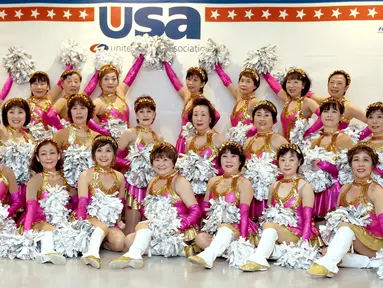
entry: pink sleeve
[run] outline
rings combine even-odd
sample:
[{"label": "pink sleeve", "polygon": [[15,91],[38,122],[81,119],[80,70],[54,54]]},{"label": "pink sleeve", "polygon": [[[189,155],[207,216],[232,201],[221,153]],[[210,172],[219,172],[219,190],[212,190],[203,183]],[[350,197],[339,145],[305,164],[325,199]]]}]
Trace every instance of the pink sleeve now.
[{"label": "pink sleeve", "polygon": [[26,216],[24,224],[24,231],[27,231],[32,229],[33,221],[36,215],[37,209],[37,208],[39,205],[39,204],[36,200],[32,199],[31,199],[26,202]]},{"label": "pink sleeve", "polygon": [[9,215],[7,216],[11,218],[12,218],[16,215],[13,215],[23,206],[23,202],[21,198],[20,192],[14,192],[16,193],[11,193],[10,196],[11,200],[11,204],[8,210]]},{"label": "pink sleeve", "polygon": [[268,84],[270,88],[274,91],[275,94],[277,94],[282,90],[282,86],[281,85],[270,73],[266,73],[264,76],[264,78]]},{"label": "pink sleeve", "polygon": [[91,96],[92,92],[93,93],[97,86],[98,82],[98,75],[99,71],[97,69],[96,71],[92,77],[89,81],[85,88],[84,87],[83,93],[87,95],[87,96]]},{"label": "pink sleeve", "polygon": [[90,119],[87,124],[90,129],[94,131],[103,135],[110,135],[110,134],[109,130],[96,123],[95,120],[91,119]]},{"label": "pink sleeve", "polygon": [[232,83],[232,80],[230,78],[225,72],[219,64],[215,66],[216,71],[221,80],[223,84],[227,87]]},{"label": "pink sleeve", "polygon": [[319,168],[324,171],[330,174],[331,174],[332,177],[337,178],[338,176],[339,171],[337,167],[334,165],[326,161],[319,161],[317,164],[318,168]]},{"label": "pink sleeve", "polygon": [[127,74],[123,82],[128,86],[130,87],[134,81],[144,61],[144,57],[145,56],[141,55],[135,60],[135,62]]},{"label": "pink sleeve", "polygon": [[359,140],[361,141],[363,140],[372,134],[371,130],[367,127],[362,131],[362,132],[360,136],[359,135]]},{"label": "pink sleeve", "polygon": [[87,218],[87,207],[89,203],[89,198],[87,197],[80,197],[79,200],[77,210],[76,212],[77,220],[86,220]]},{"label": "pink sleeve", "polygon": [[309,128],[308,128],[304,134],[304,138],[310,137],[313,134],[323,127],[323,124],[320,118],[318,118],[314,124]]},{"label": "pink sleeve", "polygon": [[60,121],[59,117],[59,113],[57,109],[53,107],[49,110],[49,111],[47,115],[48,120],[48,124],[54,127],[59,130],[63,129],[64,127]]},{"label": "pink sleeve", "polygon": [[183,231],[191,226],[197,225],[198,224],[202,214],[201,209],[198,204],[191,205],[188,209],[189,214],[187,215],[181,215],[181,217],[182,217],[180,230]]},{"label": "pink sleeve", "polygon": [[170,81],[177,92],[183,87],[183,86],[175,73],[171,66],[168,62],[163,62],[164,67]]},{"label": "pink sleeve", "polygon": [[244,203],[240,203],[239,205],[240,213],[240,232],[242,237],[246,239],[248,235],[249,216],[250,207],[249,205]]},{"label": "pink sleeve", "polygon": [[303,223],[302,236],[303,240],[309,240],[311,236],[312,222],[313,212],[313,208],[311,207],[306,206],[304,207],[303,208]]},{"label": "pink sleeve", "polygon": [[379,175],[383,177],[383,170],[377,167],[375,167],[374,171],[379,174]]},{"label": "pink sleeve", "polygon": [[13,80],[11,74],[10,74],[7,79],[3,86],[3,87],[0,93],[0,100],[4,100],[8,95],[11,89],[13,82]]},{"label": "pink sleeve", "polygon": [[128,153],[128,151],[127,149],[125,150],[118,149],[117,151],[116,160],[116,164],[121,167],[129,167],[130,163],[125,159]]},{"label": "pink sleeve", "polygon": [[210,203],[206,201],[204,201],[201,203],[201,207],[203,218],[209,211]]},{"label": "pink sleeve", "polygon": [[378,215],[378,220],[379,226],[382,232],[383,230],[383,213],[382,213]]}]

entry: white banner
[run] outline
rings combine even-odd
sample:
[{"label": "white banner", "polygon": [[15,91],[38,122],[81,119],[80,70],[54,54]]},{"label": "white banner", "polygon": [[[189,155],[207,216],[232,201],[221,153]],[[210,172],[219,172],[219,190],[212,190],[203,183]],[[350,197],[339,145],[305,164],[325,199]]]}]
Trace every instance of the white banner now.
[{"label": "white banner", "polygon": [[[5,56],[10,46],[19,45],[25,50],[31,53],[36,62],[36,68],[48,73],[53,84],[57,81],[64,68],[57,59],[61,44],[69,39],[74,39],[88,49],[88,59],[81,71],[84,78],[82,88],[94,73],[93,59],[96,49],[108,49],[120,53],[124,59],[123,78],[133,62],[133,58],[127,51],[127,47],[136,34],[149,33],[166,35],[174,40],[178,51],[173,67],[183,84],[187,68],[198,65],[198,53],[209,37],[225,45],[230,49],[232,63],[226,70],[234,82],[237,82],[242,63],[248,52],[269,44],[276,45],[279,59],[276,69],[298,66],[307,72],[313,83],[311,90],[320,95],[327,95],[327,77],[334,69],[343,69],[350,73],[352,80],[351,86],[347,93],[347,98],[363,109],[370,103],[382,100],[383,82],[383,44],[383,2],[359,2],[348,3],[294,4],[190,4],[168,3],[142,4],[36,4],[32,5],[14,4],[0,4],[0,54]],[[142,68],[126,97],[131,109],[135,99],[142,94],[150,94],[157,103],[158,110],[154,128],[164,135],[167,141],[175,143],[180,127],[180,112],[184,104],[169,82],[164,71],[154,71]],[[214,104],[222,116],[216,130],[223,132],[229,125],[229,116],[235,102],[216,74],[211,74],[204,93]],[[262,79],[261,86],[256,92],[257,99],[268,99],[274,102],[281,112],[282,104]],[[14,84],[8,97],[28,97],[30,93],[28,84],[20,85]],[[7,73],[4,69],[0,74],[0,85],[6,81]],[[98,88],[92,96],[96,97],[101,93]],[[135,123],[134,113],[131,112],[131,123]]]}]

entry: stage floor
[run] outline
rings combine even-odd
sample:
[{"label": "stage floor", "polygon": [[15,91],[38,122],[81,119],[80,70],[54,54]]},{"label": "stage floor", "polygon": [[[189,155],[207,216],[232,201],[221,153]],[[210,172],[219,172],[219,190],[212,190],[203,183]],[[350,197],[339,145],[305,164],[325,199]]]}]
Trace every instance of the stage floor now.
[{"label": "stage floor", "polygon": [[352,288],[361,287],[383,287],[383,280],[379,280],[375,270],[348,269],[342,268],[337,276],[332,279],[314,279],[301,270],[294,270],[272,266],[268,272],[246,273],[230,267],[221,259],[217,260],[213,269],[209,270],[193,266],[184,258],[144,257],[145,265],[142,269],[134,270],[135,269],[113,270],[109,269],[108,263],[121,254],[105,251],[101,251],[102,268],[98,270],[84,265],[77,259],[69,259],[65,266],[55,266],[51,264],[37,264],[33,261],[11,260],[0,259],[0,288],[20,288],[25,287],[32,288],[36,287],[40,288],[97,287],[125,287],[144,288],[148,287],[185,288],[215,288],[228,287],[232,288],[249,287],[259,287],[263,288],[278,287],[314,288],[319,287],[333,288],[344,287]]}]

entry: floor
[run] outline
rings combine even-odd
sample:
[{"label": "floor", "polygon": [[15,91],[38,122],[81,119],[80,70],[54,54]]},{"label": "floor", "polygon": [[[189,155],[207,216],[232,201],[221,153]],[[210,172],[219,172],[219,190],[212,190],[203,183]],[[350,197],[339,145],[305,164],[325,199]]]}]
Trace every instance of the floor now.
[{"label": "floor", "polygon": [[0,259],[0,287],[5,288],[37,287],[42,288],[47,287],[51,288],[84,287],[94,288],[101,287],[136,287],[143,288],[147,287],[186,288],[196,287],[207,288],[215,288],[228,287],[232,288],[247,287],[295,287],[314,288],[318,287],[335,288],[341,287],[356,288],[383,287],[383,280],[379,280],[375,270],[341,269],[338,275],[332,279],[313,279],[303,271],[277,267],[272,265],[268,272],[244,273],[228,266],[223,259],[218,259],[213,269],[209,270],[193,266],[183,258],[166,258],[160,257],[144,258],[145,264],[144,268],[136,270],[131,269],[117,270],[108,269],[108,263],[120,255],[103,250],[101,254],[102,262],[102,269],[98,270],[85,266],[77,259],[68,259],[66,266],[56,266],[49,264],[37,264],[33,261],[11,260]]}]

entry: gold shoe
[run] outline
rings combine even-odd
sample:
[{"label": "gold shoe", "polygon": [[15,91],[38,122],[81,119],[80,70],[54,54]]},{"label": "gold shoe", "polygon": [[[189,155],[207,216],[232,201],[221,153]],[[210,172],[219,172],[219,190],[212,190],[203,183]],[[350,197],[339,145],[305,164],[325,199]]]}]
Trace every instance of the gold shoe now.
[{"label": "gold shoe", "polygon": [[208,265],[202,257],[198,256],[190,256],[189,258],[188,256],[188,261],[192,263],[193,264],[200,265],[198,266],[203,266],[205,268],[210,269],[213,267],[209,265]]},{"label": "gold shoe", "polygon": [[261,271],[265,271],[268,270],[269,267],[256,263],[252,261],[247,261],[247,263],[246,264],[239,267],[240,270],[247,272]]},{"label": "gold shoe", "polygon": [[144,263],[143,264],[143,259],[135,259],[130,257],[122,256],[114,260],[109,263],[109,268],[114,269],[122,269],[127,267],[131,267],[136,269],[138,268],[142,268]]},{"label": "gold shoe", "polygon": [[325,267],[315,263],[305,272],[313,276],[325,277],[332,278],[335,276],[335,273],[331,272],[326,268]]},{"label": "gold shoe", "polygon": [[84,256],[81,258],[85,265],[90,265],[95,268],[98,269],[102,268],[101,267],[101,262],[100,258],[91,255],[89,256]]}]

